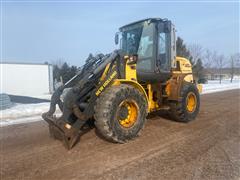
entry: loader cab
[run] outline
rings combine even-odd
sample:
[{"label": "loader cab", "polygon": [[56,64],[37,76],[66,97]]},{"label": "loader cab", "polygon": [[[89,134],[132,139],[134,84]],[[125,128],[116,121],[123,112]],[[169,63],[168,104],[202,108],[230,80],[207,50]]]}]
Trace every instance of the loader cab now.
[{"label": "loader cab", "polygon": [[[170,21],[165,19],[151,18],[132,23],[124,26],[119,29],[121,37],[120,42],[120,48],[124,53],[126,55],[137,55],[137,75],[138,81],[145,82],[163,82],[170,78],[171,69],[175,67],[176,52],[176,48],[175,31],[174,26]],[[115,42],[119,41],[118,40],[118,34],[115,38]]]}]

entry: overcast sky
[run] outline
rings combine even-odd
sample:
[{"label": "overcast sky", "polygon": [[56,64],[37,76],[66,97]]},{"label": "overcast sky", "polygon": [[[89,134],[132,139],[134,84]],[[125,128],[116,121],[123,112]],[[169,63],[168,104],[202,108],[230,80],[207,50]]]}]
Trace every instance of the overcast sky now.
[{"label": "overcast sky", "polygon": [[108,53],[117,48],[114,44],[114,34],[118,31],[118,27],[137,20],[149,17],[169,18],[175,24],[177,31],[177,35],[182,37],[188,44],[195,43],[199,44],[206,48],[217,51],[227,56],[232,53],[239,52],[239,2],[219,2],[221,3],[211,2],[200,3],[192,2],[178,3],[154,2],[150,3],[136,2],[120,2],[116,3],[90,2],[42,2],[8,2],[4,1],[2,4],[2,40],[2,60],[10,62],[34,62],[39,63],[47,61],[49,62],[54,61],[60,58],[72,65],[82,65],[89,53]]}]

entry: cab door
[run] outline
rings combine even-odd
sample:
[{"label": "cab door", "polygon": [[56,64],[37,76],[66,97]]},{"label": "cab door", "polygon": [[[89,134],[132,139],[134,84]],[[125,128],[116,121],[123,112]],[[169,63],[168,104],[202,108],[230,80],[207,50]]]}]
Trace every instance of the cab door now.
[{"label": "cab door", "polygon": [[170,73],[171,69],[171,24],[170,24],[167,22],[160,22],[158,26],[157,41],[157,59],[156,61],[159,72],[160,73]]}]

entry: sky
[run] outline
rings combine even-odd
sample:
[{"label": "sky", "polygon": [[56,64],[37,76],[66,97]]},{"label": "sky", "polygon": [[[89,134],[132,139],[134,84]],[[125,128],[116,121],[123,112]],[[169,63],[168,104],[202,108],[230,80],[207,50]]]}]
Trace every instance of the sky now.
[{"label": "sky", "polygon": [[101,2],[93,1],[89,2],[71,1],[56,2],[52,1],[29,1],[2,1],[1,6],[1,61],[10,62],[40,63],[47,62],[51,63],[60,59],[67,62],[71,65],[75,65],[79,66],[83,64],[89,53],[109,53],[118,48],[114,43],[114,36],[119,27],[134,21],[150,17],[168,18],[175,24],[177,31],[177,36],[180,36],[188,44],[198,44],[205,48],[210,49],[226,56],[240,51],[239,48],[239,2],[235,1],[228,1],[216,2],[212,1],[204,2],[156,2],[122,2]]}]

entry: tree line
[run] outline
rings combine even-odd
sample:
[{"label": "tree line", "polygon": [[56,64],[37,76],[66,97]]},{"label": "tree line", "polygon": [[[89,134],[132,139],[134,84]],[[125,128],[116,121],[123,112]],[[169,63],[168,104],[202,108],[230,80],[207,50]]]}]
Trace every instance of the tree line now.
[{"label": "tree line", "polygon": [[75,76],[77,72],[79,69],[79,67],[75,66],[70,66],[67,62],[63,62],[65,61],[61,59],[58,60],[53,62],[53,78],[55,82],[56,84],[56,82],[60,82],[64,84],[68,81],[74,76]]},{"label": "tree line", "polygon": [[232,82],[235,74],[237,70],[238,72],[240,68],[240,53],[234,53],[227,57],[222,54],[220,54],[216,51],[212,51],[208,49],[202,47],[201,45],[197,44],[192,44],[186,45],[183,40],[179,36],[177,39],[177,56],[181,56],[186,58],[189,59],[193,67],[193,73],[197,79],[202,79],[206,78],[205,75],[204,69],[210,70],[211,69],[215,69],[217,74],[219,75],[219,83],[223,82],[222,81],[222,76],[224,67],[225,68],[229,68],[230,82]]}]

